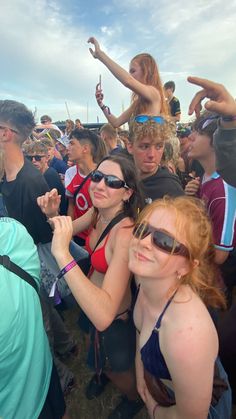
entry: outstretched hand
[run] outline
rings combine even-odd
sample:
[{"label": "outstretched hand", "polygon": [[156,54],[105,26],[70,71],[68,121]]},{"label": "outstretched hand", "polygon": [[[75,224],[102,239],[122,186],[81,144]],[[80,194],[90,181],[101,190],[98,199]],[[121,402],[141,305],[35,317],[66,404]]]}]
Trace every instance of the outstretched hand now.
[{"label": "outstretched hand", "polygon": [[58,213],[58,212],[61,200],[61,195],[58,195],[58,193],[57,189],[53,188],[50,192],[46,192],[46,194],[37,198],[37,203],[43,213],[48,217],[53,217],[59,214]]},{"label": "outstretched hand", "polygon": [[95,59],[98,58],[99,58],[99,54],[101,51],[100,46],[98,42],[95,37],[90,37],[87,42],[93,44],[95,48],[95,50],[94,50],[91,48],[89,48],[89,50],[92,55]]},{"label": "outstretched hand", "polygon": [[206,79],[195,77],[190,76],[187,80],[191,83],[202,87],[202,90],[196,93],[190,104],[189,109],[189,115],[192,115],[194,111],[197,117],[198,117],[202,108],[202,100],[206,98],[210,99],[204,105],[206,109],[212,112],[215,112],[221,115],[232,116],[236,115],[236,103],[234,99],[223,85]]}]

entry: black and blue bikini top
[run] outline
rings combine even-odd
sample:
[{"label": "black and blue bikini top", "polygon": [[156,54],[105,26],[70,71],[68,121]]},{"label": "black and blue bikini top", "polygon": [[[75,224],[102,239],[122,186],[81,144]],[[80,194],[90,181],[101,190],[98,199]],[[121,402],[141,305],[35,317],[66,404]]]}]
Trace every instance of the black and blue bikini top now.
[{"label": "black and blue bikini top", "polygon": [[159,317],[153,330],[149,338],[140,351],[141,353],[141,357],[144,367],[149,373],[157,378],[162,379],[167,379],[171,380],[171,377],[165,361],[160,349],[159,340],[159,330],[161,326],[161,323],[163,316],[174,297],[177,291],[177,289],[168,301]]}]

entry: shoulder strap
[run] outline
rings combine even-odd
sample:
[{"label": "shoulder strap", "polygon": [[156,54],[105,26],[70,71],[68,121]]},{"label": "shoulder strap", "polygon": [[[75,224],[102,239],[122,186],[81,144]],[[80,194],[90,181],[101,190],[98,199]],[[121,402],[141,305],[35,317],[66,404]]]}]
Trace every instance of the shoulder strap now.
[{"label": "shoulder strap", "polygon": [[120,213],[112,219],[103,232],[99,238],[92,252],[93,253],[97,247],[109,232],[114,226],[124,218],[127,216],[123,213]]},{"label": "shoulder strap", "polygon": [[92,172],[90,172],[83,180],[76,190],[73,195],[74,199],[75,199],[78,193],[82,188],[83,186],[86,182],[90,176]]},{"label": "shoulder strap", "polygon": [[178,287],[173,294],[167,302],[157,321],[156,326],[157,329],[160,328],[162,319],[166,311],[173,299],[178,290]]},{"label": "shoulder strap", "polygon": [[0,255],[0,264],[13,273],[20,277],[34,288],[37,293],[38,293],[38,287],[35,280],[34,280],[32,276],[19,266],[13,262],[11,260],[8,255]]}]

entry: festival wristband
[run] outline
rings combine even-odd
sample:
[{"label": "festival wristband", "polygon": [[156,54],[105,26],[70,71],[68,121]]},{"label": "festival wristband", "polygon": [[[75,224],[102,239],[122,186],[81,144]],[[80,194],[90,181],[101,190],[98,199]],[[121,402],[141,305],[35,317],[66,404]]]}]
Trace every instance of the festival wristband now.
[{"label": "festival wristband", "polygon": [[50,291],[49,296],[50,297],[55,297],[57,290],[57,283],[60,278],[61,278],[69,271],[75,266],[77,265],[77,263],[74,259],[64,267],[59,273],[56,278],[56,279],[53,284]]},{"label": "festival wristband", "polygon": [[154,407],[153,410],[153,419],[155,419],[155,415],[156,411],[159,406],[158,402]]},{"label": "festival wristband", "polygon": [[60,279],[61,278],[69,271],[75,266],[77,265],[77,263],[74,259],[69,263],[62,269],[61,270],[57,276],[57,279]]}]

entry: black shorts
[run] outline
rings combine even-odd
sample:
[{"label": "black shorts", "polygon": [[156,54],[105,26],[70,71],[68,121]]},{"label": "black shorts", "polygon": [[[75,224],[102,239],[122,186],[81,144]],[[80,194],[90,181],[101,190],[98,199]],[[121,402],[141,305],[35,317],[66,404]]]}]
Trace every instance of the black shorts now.
[{"label": "black shorts", "polygon": [[38,418],[39,419],[60,419],[65,415],[66,407],[63,394],[60,383],[57,371],[55,365],[53,364],[51,376],[50,383],[47,396],[44,405]]},{"label": "black shorts", "polygon": [[134,364],[136,349],[136,332],[131,314],[130,312],[127,320],[116,319],[112,323],[104,332],[98,332],[93,325],[90,329],[90,344],[87,361],[88,366],[96,372],[98,373],[101,371],[124,372],[130,369]]}]

